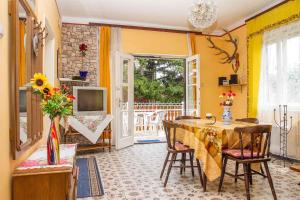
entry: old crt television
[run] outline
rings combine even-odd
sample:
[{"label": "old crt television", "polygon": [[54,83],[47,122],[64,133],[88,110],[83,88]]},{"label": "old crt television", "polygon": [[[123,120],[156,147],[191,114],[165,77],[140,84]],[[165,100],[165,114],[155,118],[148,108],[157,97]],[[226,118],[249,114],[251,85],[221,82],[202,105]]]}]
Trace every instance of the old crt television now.
[{"label": "old crt television", "polygon": [[85,114],[83,115],[93,114],[97,114],[106,113],[107,109],[107,92],[106,88],[98,87],[89,87],[83,86],[85,87],[78,86],[74,86],[73,89],[73,94],[76,99],[73,102],[73,114],[76,115]]}]

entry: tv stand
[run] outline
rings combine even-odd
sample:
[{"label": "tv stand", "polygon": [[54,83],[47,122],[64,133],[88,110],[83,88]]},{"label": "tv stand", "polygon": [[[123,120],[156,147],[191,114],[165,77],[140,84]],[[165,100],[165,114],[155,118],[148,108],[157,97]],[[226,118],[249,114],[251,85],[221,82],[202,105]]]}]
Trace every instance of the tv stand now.
[{"label": "tv stand", "polygon": [[78,145],[77,152],[80,153],[94,152],[96,151],[108,149],[110,152],[112,147],[111,138],[111,128],[110,124],[113,118],[112,115],[107,115],[103,116],[97,115],[81,115],[77,116],[70,116],[64,119],[64,123],[62,125],[62,141],[67,144],[77,143]]}]

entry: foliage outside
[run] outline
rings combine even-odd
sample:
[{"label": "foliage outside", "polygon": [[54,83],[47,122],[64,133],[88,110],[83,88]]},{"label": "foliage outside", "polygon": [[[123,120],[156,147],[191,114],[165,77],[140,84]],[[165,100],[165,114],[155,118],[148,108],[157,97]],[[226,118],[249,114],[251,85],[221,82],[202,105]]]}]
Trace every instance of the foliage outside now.
[{"label": "foliage outside", "polygon": [[142,102],[149,103],[147,102],[164,103],[180,103],[183,101],[184,93],[184,79],[183,75],[184,71],[184,59],[162,59],[156,58],[138,57],[135,59],[134,82],[134,88],[135,102]]}]

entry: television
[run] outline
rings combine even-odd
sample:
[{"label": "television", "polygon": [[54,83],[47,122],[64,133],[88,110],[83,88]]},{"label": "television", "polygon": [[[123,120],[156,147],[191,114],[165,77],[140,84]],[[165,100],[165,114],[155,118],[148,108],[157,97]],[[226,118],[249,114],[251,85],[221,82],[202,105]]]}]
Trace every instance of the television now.
[{"label": "television", "polygon": [[106,113],[107,109],[107,92],[106,88],[98,87],[75,86],[74,86],[73,87],[73,97],[74,95],[75,99],[73,102],[73,113],[74,115],[78,115],[83,114],[83,115],[94,114],[99,114]]}]

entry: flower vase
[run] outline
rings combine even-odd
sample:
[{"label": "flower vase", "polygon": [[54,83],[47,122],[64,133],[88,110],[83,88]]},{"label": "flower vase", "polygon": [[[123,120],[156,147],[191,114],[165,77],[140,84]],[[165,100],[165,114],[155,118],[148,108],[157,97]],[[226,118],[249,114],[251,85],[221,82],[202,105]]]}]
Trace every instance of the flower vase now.
[{"label": "flower vase", "polygon": [[59,140],[55,124],[54,120],[52,118],[51,123],[49,133],[47,141],[47,156],[48,164],[51,165],[56,165],[60,163],[60,155],[59,144]]},{"label": "flower vase", "polygon": [[224,111],[222,117],[224,126],[225,125],[229,125],[233,122],[232,121],[231,106],[224,106]]}]

